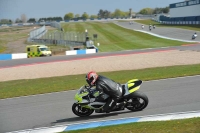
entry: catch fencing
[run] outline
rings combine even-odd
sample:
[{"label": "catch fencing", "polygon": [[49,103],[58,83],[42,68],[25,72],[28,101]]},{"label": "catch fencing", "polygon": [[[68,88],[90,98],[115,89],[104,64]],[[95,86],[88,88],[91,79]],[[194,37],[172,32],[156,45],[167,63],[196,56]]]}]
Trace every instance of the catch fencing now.
[{"label": "catch fencing", "polygon": [[58,30],[62,30],[61,24],[57,22],[51,22],[50,26],[51,26],[58,29]]},{"label": "catch fencing", "polygon": [[36,29],[30,32],[30,36],[27,41],[29,42],[33,42],[40,43],[48,45],[49,44],[53,44],[67,46],[72,47],[79,46],[83,46],[85,44],[86,40],[86,33],[74,32],[64,32],[62,28],[61,27],[60,23],[54,22],[50,24],[52,25],[50,26],[57,28],[58,30],[52,32],[52,31],[47,32],[45,26],[42,27],[38,29]]},{"label": "catch fencing", "polygon": [[85,38],[85,33],[71,32],[66,32],[56,31],[54,32],[48,32],[39,39],[33,39],[34,42],[46,44],[52,44],[61,45],[73,47],[76,46],[80,46],[84,45],[86,37]]},{"label": "catch fencing", "polygon": [[30,37],[26,40],[29,42],[33,40],[34,39],[38,39],[42,37],[44,34],[45,36],[45,34],[47,31],[45,26],[42,26],[42,27],[31,31],[29,35]]}]

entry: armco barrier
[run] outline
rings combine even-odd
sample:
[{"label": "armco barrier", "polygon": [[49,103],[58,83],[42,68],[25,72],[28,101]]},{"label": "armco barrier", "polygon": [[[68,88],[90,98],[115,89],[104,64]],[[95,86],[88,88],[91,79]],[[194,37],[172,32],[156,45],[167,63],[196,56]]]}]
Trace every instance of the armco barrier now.
[{"label": "armco barrier", "polygon": [[27,58],[27,53],[17,53],[15,54],[0,54],[0,60],[6,60],[19,59]]},{"label": "armco barrier", "polygon": [[66,55],[75,55],[88,54],[96,53],[97,51],[97,49],[85,49],[83,50],[76,50],[66,51]]}]

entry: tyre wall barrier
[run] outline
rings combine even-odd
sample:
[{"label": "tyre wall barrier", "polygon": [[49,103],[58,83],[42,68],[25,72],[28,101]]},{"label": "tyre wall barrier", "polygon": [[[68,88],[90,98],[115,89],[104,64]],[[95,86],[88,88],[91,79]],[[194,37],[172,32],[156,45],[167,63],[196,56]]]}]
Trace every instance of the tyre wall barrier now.
[{"label": "tyre wall barrier", "polygon": [[27,53],[17,53],[15,54],[0,54],[0,60],[6,60],[19,59],[27,58]]}]

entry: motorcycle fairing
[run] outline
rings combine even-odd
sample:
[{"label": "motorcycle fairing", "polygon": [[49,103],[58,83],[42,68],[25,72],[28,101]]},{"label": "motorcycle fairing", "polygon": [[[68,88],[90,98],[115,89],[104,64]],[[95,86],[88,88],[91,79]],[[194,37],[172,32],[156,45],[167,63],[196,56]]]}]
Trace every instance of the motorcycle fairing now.
[{"label": "motorcycle fairing", "polygon": [[141,84],[142,84],[142,81],[137,79],[131,79],[133,80],[129,80],[126,84],[128,86],[126,86],[128,90],[129,93],[132,93],[139,89]]},{"label": "motorcycle fairing", "polygon": [[[89,104],[88,103],[89,108],[94,109],[98,109],[103,108],[103,107],[105,104],[105,102],[94,102]],[[97,106],[99,107],[94,107]]]},{"label": "motorcycle fairing", "polygon": [[87,96],[89,93],[85,88],[83,85],[78,91],[75,96],[75,100],[77,100],[80,104],[82,102],[83,98],[81,97]]}]

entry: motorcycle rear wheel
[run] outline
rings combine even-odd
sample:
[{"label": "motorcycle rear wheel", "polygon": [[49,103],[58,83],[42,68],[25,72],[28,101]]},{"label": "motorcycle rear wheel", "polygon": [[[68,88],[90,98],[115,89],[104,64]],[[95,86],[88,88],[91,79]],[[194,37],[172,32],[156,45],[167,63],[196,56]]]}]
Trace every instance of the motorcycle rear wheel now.
[{"label": "motorcycle rear wheel", "polygon": [[78,116],[83,117],[91,115],[94,111],[95,110],[91,109],[85,108],[76,103],[75,102],[72,106],[72,110],[74,114]]},{"label": "motorcycle rear wheel", "polygon": [[137,91],[135,92],[130,94],[128,98],[128,103],[127,101],[126,107],[128,110],[135,111],[140,111],[147,107],[149,101],[147,96],[143,93],[139,91]]}]

